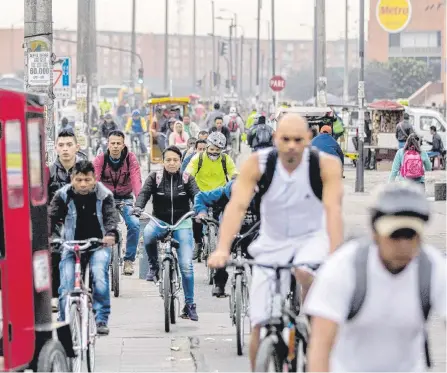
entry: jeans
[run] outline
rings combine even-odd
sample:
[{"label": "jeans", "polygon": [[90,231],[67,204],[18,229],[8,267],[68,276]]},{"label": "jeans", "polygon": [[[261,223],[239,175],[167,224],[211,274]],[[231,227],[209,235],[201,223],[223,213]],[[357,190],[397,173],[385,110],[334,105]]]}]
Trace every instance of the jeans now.
[{"label": "jeans", "polygon": [[[193,256],[194,242],[192,229],[181,229],[173,232],[173,238],[179,242],[180,246],[177,252],[182,280],[182,284],[185,296],[185,304],[194,304],[194,277]],[[166,230],[156,226],[153,222],[149,222],[146,226],[143,233],[144,243],[148,256],[150,268],[154,270],[158,270],[159,266],[158,260],[157,241],[166,236]]]},{"label": "jeans", "polygon": [[147,148],[145,142],[145,133],[132,133],[131,136],[131,143],[133,144],[134,139],[137,138],[139,139],[139,142],[141,154],[147,154]]},{"label": "jeans", "polygon": [[404,147],[406,142],[407,141],[398,141],[398,148],[400,149]]},{"label": "jeans", "polygon": [[133,199],[127,199],[122,201],[127,203],[119,210],[125,222],[127,228],[126,251],[124,258],[125,261],[129,261],[134,262],[135,260],[140,230],[140,224],[139,219],[135,216],[131,214],[133,207]]},{"label": "jeans", "polygon": [[161,133],[157,133],[156,138],[157,145],[159,146],[161,152],[163,152],[164,151],[166,147],[166,143],[168,142],[168,139],[167,139],[165,134]]},{"label": "jeans", "polygon": [[[111,248],[102,248],[91,253],[89,258],[90,270],[93,280],[93,307],[96,317],[96,323],[107,323],[110,312],[110,300],[109,277],[109,268],[111,257]],[[75,275],[75,255],[73,251],[68,250],[64,250],[62,254],[61,261],[59,266],[61,277],[61,283],[59,289],[59,320],[64,322],[65,318],[66,295],[74,289]]]}]

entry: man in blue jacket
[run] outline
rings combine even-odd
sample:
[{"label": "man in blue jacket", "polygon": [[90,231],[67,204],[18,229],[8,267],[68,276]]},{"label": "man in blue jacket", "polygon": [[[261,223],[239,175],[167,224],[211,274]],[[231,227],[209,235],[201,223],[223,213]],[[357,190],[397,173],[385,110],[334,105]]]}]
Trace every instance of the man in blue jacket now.
[{"label": "man in blue jacket", "polygon": [[337,142],[332,136],[332,128],[328,125],[324,125],[321,129],[319,135],[312,140],[311,145],[315,147],[319,150],[323,152],[340,158],[342,165],[344,164],[344,154],[340,146]]},{"label": "man in blue jacket", "polygon": [[[206,192],[200,192],[195,196],[194,205],[194,210],[197,214],[197,218],[206,217],[208,208],[210,207],[223,213],[223,211],[231,196],[231,193],[234,180],[230,180],[224,187],[220,187]],[[225,286],[228,279],[228,273],[225,268],[220,268],[216,270],[214,277],[214,285],[212,295],[218,297],[225,297]],[[248,231],[259,219],[258,209],[256,207],[255,199],[253,199],[248,210],[247,211],[240,232],[242,234]],[[251,258],[247,251],[248,246],[253,240],[253,236],[250,236],[241,241],[241,247],[246,258]]]},{"label": "man in blue jacket", "polygon": [[199,153],[203,153],[206,150],[207,144],[206,140],[204,140],[198,139],[195,144],[194,151],[192,154],[186,155],[182,163],[181,170],[183,173],[186,169],[186,168],[191,160],[195,154]]}]

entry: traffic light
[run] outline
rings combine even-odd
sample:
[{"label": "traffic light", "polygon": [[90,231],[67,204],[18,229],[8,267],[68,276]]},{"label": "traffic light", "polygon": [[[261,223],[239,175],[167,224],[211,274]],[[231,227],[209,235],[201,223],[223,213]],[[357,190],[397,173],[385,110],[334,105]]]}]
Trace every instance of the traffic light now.
[{"label": "traffic light", "polygon": [[236,76],[232,76],[232,86],[235,88],[237,88],[237,81]]},{"label": "traffic light", "polygon": [[143,68],[139,68],[138,73],[138,82],[140,85],[143,84],[144,80],[144,70]]},{"label": "traffic light", "polygon": [[229,55],[228,54],[228,43],[227,43],[223,41],[221,41],[220,55],[223,56]]},{"label": "traffic light", "polygon": [[196,81],[196,86],[200,88],[201,86],[202,88],[202,79]]}]

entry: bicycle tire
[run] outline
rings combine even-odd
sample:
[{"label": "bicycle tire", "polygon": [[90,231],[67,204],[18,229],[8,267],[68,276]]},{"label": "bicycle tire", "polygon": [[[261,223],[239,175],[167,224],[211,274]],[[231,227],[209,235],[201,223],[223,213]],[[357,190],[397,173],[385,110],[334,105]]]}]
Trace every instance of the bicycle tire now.
[{"label": "bicycle tire", "polygon": [[[216,245],[216,230],[213,224],[209,226],[208,235],[208,246],[209,244],[208,251],[208,255],[207,260],[209,256],[215,249]],[[214,281],[214,269],[210,268],[207,264],[207,269],[208,283],[209,285],[213,285]]]},{"label": "bicycle tire", "polygon": [[165,332],[170,332],[170,326],[171,292],[171,279],[170,260],[166,258],[163,263],[164,268],[163,273],[163,288],[164,310],[164,316]]},{"label": "bicycle tire", "polygon": [[307,366],[307,361],[306,356],[307,350],[306,346],[304,342],[301,338],[297,338],[295,344],[295,357],[292,361],[291,363],[291,367],[293,372],[306,372]]},{"label": "bicycle tire", "polygon": [[[171,301],[170,308],[170,320],[171,324],[176,324],[176,313],[175,298],[173,295],[175,291],[174,286],[174,282],[171,281],[171,292],[170,303]],[[171,279],[175,278],[174,277],[174,273],[171,273]]]},{"label": "bicycle tire", "polygon": [[38,355],[37,362],[37,372],[70,372],[67,362],[67,358],[64,347],[62,346],[61,342],[53,339],[48,339],[45,343],[40,351]]},{"label": "bicycle tire", "polygon": [[270,371],[269,368],[271,361],[274,365],[275,372],[282,372],[282,364],[276,350],[276,344],[274,340],[273,335],[269,335],[261,341],[256,357],[255,364],[254,372],[266,372]]},{"label": "bicycle tire", "polygon": [[243,290],[242,283],[242,274],[236,274],[235,285],[235,318],[236,332],[237,352],[238,356],[243,355],[243,350],[244,340],[243,329],[242,306],[243,305],[242,301],[243,293],[242,295]]},{"label": "bicycle tire", "polygon": [[113,247],[112,264],[112,285],[114,296],[115,297],[119,297],[120,293],[120,276],[119,249],[120,251],[119,245],[114,245]]},{"label": "bicycle tire", "polygon": [[82,368],[82,357],[83,357],[81,337],[81,318],[80,313],[78,307],[76,303],[72,303],[69,309],[70,330],[72,339],[73,349],[75,351],[76,357],[71,359],[70,363],[72,372],[81,372]]},{"label": "bicycle tire", "polygon": [[95,317],[93,312],[92,305],[90,305],[88,315],[88,335],[87,354],[87,366],[88,372],[94,372],[96,359],[95,358],[95,348],[97,331],[96,330],[96,324]]}]

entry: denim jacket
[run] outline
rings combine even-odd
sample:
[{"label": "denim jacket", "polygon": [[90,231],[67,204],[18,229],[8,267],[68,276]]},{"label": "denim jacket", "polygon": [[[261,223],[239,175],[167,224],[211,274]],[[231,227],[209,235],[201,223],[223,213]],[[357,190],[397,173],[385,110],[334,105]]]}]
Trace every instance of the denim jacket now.
[{"label": "denim jacket", "polygon": [[[73,192],[71,183],[58,190],[51,203],[49,212],[51,233],[58,235],[58,229],[62,220],[64,228],[60,230],[60,236],[65,240],[74,240],[76,230],[77,214],[76,207],[74,201],[68,196]],[[115,206],[112,192],[101,183],[97,182],[94,191],[97,197],[96,206],[96,210],[97,216],[103,235],[112,234],[116,234],[119,221],[118,213]]]}]

